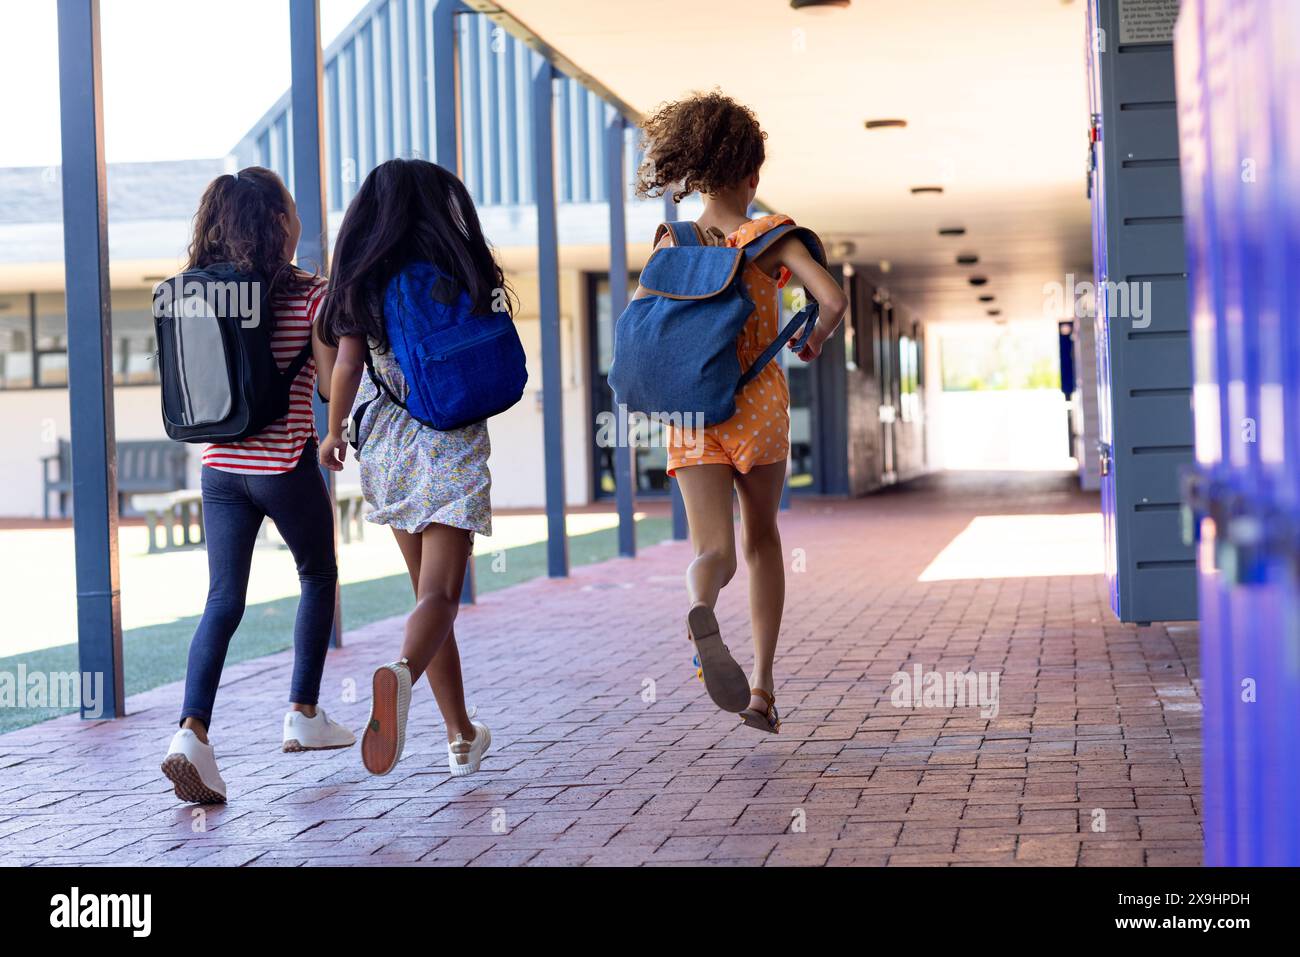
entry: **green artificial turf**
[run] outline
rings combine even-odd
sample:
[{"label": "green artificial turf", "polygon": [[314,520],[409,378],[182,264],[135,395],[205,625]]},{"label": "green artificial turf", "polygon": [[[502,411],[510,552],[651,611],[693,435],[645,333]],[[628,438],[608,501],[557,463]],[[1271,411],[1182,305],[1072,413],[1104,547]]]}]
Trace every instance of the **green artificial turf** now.
[{"label": "green artificial turf", "polygon": [[[128,630],[122,635],[127,696],[184,678],[189,643],[200,617],[194,615],[167,623]],[[282,651],[292,646],[292,629],[299,598],[293,596],[248,606],[228,654],[227,663],[243,661]],[[410,580],[405,573],[341,586],[341,596],[345,631],[408,611],[413,601]],[[540,542],[474,557],[477,592],[483,594],[546,574],[546,543]],[[19,665],[24,665],[27,673],[66,673],[78,671],[77,645],[67,644],[0,659],[0,675],[8,672],[17,678]],[[569,537],[569,553],[571,566],[590,564],[617,556],[617,528],[611,528]],[[67,713],[67,709],[0,707],[0,733],[15,730]],[[671,537],[671,520],[657,517],[637,521],[637,547],[646,547]]]}]

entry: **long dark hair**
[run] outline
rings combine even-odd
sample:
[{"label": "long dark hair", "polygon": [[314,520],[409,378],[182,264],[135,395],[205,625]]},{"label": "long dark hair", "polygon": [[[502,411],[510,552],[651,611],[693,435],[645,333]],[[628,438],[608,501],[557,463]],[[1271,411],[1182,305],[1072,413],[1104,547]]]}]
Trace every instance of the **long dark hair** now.
[{"label": "long dark hair", "polygon": [[382,352],[388,345],[382,313],[382,299],[389,281],[408,263],[431,262],[469,296],[477,312],[514,312],[513,296],[483,235],[475,207],[463,183],[447,169],[425,160],[396,158],[377,166],[366,178],[347,210],[336,241],[321,325],[322,339],[333,346],[344,335],[361,335]]},{"label": "long dark hair", "polygon": [[242,271],[258,274],[269,284],[272,296],[283,293],[289,284],[309,278],[309,274],[295,268],[284,252],[288,231],[287,218],[290,214],[285,186],[279,176],[265,168],[253,166],[215,178],[205,190],[193,222],[194,228],[185,270],[206,268],[218,263],[231,263]]}]

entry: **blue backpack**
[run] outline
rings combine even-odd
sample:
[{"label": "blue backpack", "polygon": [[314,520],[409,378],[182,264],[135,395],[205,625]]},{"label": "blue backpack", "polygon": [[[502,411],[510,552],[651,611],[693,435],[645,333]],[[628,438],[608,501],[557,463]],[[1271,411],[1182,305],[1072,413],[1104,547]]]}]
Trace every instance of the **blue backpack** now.
[{"label": "blue backpack", "polygon": [[650,295],[631,301],[616,322],[613,359],[608,377],[617,402],[632,412],[680,417],[679,422],[692,422],[691,416],[702,415],[704,426],[725,422],[735,414],[735,395],[762,371],[801,326],[800,349],[811,334],[819,312],[815,299],[794,317],[748,369],[741,370],[736,343],[755,308],[742,283],[743,268],[781,237],[797,234],[820,264],[827,262],[819,240],[810,230],[790,224],[775,227],[740,248],[702,245],[694,222],[674,222],[661,225],[672,233],[674,244],[656,249],[641,273],[640,284]]},{"label": "blue backpack", "polygon": [[377,387],[421,424],[444,432],[481,421],[514,406],[521,398],[528,378],[524,350],[510,314],[476,314],[468,294],[430,263],[418,262],[407,265],[389,282],[384,298],[384,316],[389,345],[409,387],[405,402],[382,381],[367,353],[367,368]]}]

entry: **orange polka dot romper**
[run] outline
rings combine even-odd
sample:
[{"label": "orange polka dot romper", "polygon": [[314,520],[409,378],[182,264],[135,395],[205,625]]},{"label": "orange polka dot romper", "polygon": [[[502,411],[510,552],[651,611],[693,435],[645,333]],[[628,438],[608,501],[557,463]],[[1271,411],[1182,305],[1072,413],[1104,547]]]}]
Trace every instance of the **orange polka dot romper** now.
[{"label": "orange polka dot romper", "polygon": [[[672,476],[678,468],[704,464],[724,464],[743,474],[755,467],[785,461],[789,453],[789,394],[786,376],[778,357],[774,359],[736,396],[736,412],[731,419],[684,436],[677,428],[669,429],[667,471]],[[736,342],[741,371],[749,368],[781,330],[780,291],[791,275],[783,266],[775,280],[752,262],[745,264],[741,279],[755,309]],[[748,222],[726,238],[727,246],[741,247],[777,226],[794,223],[789,216],[774,214]]]}]

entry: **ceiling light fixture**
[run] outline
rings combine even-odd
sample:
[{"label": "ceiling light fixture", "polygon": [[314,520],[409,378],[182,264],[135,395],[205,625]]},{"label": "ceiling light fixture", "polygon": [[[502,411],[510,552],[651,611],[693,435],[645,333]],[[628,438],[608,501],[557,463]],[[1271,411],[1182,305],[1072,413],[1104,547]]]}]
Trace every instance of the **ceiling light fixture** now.
[{"label": "ceiling light fixture", "polygon": [[979,262],[978,254],[968,253],[960,254],[956,257],[956,263],[960,265],[973,265]]},{"label": "ceiling light fixture", "polygon": [[942,186],[915,186],[910,188],[910,192],[914,195],[929,194],[941,194],[945,191]]},{"label": "ceiling light fixture", "polygon": [[937,234],[944,237],[951,237],[962,236],[966,234],[966,228],[958,226],[951,227],[940,227]]},{"label": "ceiling light fixture", "polygon": [[999,309],[988,309],[987,314],[991,317],[996,317],[1001,315],[1003,312]]},{"label": "ceiling light fixture", "polygon": [[979,301],[983,303],[989,303],[995,301],[996,296],[990,294],[986,294],[978,297]]},{"label": "ceiling light fixture", "polygon": [[972,276],[967,280],[971,285],[977,287],[986,285],[988,281],[987,277],[981,276]]},{"label": "ceiling light fixture", "polygon": [[904,119],[890,118],[892,119],[882,119],[866,120],[864,125],[867,130],[890,129],[899,129],[908,127],[908,122]]},{"label": "ceiling light fixture", "polygon": [[791,7],[796,10],[809,10],[823,8],[847,8],[850,4],[851,0],[790,0]]}]

